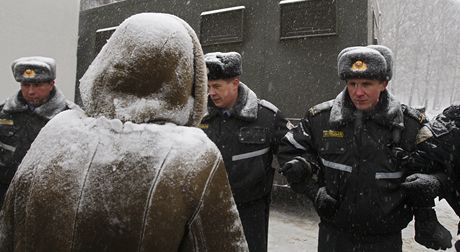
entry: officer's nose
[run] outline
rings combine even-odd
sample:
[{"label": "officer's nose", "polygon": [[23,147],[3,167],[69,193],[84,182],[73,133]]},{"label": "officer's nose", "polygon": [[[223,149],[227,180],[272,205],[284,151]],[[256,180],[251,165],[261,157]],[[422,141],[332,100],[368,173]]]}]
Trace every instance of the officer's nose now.
[{"label": "officer's nose", "polygon": [[216,93],[214,88],[210,87],[208,87],[208,93],[210,96],[214,96]]},{"label": "officer's nose", "polygon": [[357,85],[356,89],[355,90],[355,94],[358,96],[363,96],[365,93],[363,87],[361,85]]}]

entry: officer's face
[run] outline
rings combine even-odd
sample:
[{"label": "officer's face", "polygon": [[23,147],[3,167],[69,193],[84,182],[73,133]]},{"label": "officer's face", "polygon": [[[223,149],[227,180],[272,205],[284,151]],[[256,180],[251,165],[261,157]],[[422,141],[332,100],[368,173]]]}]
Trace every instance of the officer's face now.
[{"label": "officer's face", "polygon": [[21,83],[21,91],[22,95],[27,102],[37,107],[47,102],[50,94],[54,86],[54,81],[50,81],[52,82],[36,83]]},{"label": "officer's face", "polygon": [[225,80],[224,79],[214,80],[208,80],[208,92],[210,97],[214,103],[216,107],[221,108],[229,109],[235,104],[238,94],[239,77]]},{"label": "officer's face", "polygon": [[351,79],[347,81],[347,90],[352,101],[355,106],[358,110],[369,110],[375,107],[379,100],[380,93],[385,90],[388,82],[386,81],[375,80],[365,79]]}]

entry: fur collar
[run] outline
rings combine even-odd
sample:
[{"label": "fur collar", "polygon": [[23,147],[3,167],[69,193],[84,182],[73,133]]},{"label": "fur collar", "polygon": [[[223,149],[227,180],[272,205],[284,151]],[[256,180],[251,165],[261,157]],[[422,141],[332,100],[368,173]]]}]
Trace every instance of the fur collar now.
[{"label": "fur collar", "polygon": [[28,110],[35,114],[48,119],[49,120],[59,113],[69,108],[78,107],[71,102],[66,100],[63,94],[55,87],[52,92],[50,100],[44,104],[34,109],[33,111],[29,109],[20,91],[15,95],[10,97],[6,100],[2,110],[8,113],[12,113],[23,112]]},{"label": "fur collar", "polygon": [[[238,88],[238,97],[236,103],[230,110],[232,115],[243,120],[252,121],[257,119],[258,105],[259,101],[255,93],[243,83],[241,81]],[[211,99],[208,99],[208,112],[205,117],[211,117],[215,116],[220,113],[221,109],[217,108],[214,104]]]},{"label": "fur collar", "polygon": [[[391,127],[402,128],[404,127],[404,117],[402,107],[399,101],[398,101],[386,90],[381,93],[380,100],[376,107],[372,111],[364,112],[363,118],[377,122],[377,123]],[[337,125],[345,124],[354,120],[356,110],[345,88],[334,100],[331,111],[329,120],[331,124],[339,126]]]}]

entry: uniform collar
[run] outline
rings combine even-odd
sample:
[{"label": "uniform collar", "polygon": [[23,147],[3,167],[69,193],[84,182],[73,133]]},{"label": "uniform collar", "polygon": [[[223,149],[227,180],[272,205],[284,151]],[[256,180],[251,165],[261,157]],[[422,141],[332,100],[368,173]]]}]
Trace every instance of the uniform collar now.
[{"label": "uniform collar", "polygon": [[[244,84],[245,83],[240,82],[238,89],[238,97],[236,102],[234,106],[230,109],[228,109],[232,116],[245,120],[250,121],[257,119],[258,105],[258,99],[255,93]],[[214,104],[211,99],[208,99],[208,111],[205,117],[209,118],[213,117],[217,115],[221,115],[222,113],[221,109],[217,108]]]},{"label": "uniform collar", "polygon": [[[404,128],[404,118],[402,108],[400,102],[395,99],[387,90],[386,90],[381,93],[379,104],[371,111],[365,112],[363,118],[374,121],[382,125],[399,128]],[[346,89],[345,89],[334,99],[329,120],[331,124],[336,125],[345,124],[349,122],[354,121],[356,109],[351,100]]]},{"label": "uniform collar", "polygon": [[27,111],[31,111],[31,113],[36,114],[40,116],[45,118],[50,119],[60,112],[61,112],[67,108],[67,103],[65,98],[63,94],[58,90],[54,88],[50,95],[51,97],[46,103],[42,105],[31,110],[25,101],[20,91],[15,95],[7,98],[3,107],[3,111],[9,113],[14,113]]}]

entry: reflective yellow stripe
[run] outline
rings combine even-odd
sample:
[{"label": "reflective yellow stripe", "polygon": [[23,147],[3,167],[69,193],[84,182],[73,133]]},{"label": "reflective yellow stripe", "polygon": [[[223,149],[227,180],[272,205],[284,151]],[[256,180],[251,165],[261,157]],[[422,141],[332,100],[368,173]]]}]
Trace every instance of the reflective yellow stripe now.
[{"label": "reflective yellow stripe", "polygon": [[7,125],[12,126],[14,125],[14,121],[13,120],[5,119],[0,119],[0,125]]}]

